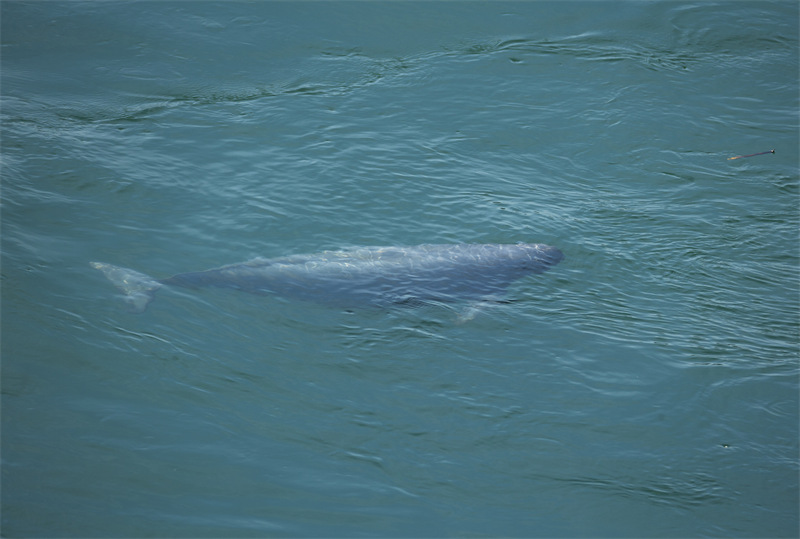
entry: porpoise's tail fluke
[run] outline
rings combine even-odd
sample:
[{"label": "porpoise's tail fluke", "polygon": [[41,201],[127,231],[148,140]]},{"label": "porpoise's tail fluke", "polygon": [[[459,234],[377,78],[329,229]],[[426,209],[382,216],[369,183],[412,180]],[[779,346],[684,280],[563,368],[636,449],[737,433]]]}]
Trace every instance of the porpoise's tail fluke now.
[{"label": "porpoise's tail fluke", "polygon": [[154,299],[154,293],[163,285],[160,282],[144,274],[128,269],[101,262],[89,262],[92,267],[101,271],[115,287],[125,294],[124,300],[133,312],[140,313],[144,311],[149,303]]}]

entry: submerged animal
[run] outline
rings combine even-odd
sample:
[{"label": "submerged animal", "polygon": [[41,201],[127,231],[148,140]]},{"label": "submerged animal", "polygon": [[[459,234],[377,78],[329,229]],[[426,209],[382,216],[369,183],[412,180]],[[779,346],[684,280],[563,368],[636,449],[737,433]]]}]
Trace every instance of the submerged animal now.
[{"label": "submerged animal", "polygon": [[556,248],[541,244],[477,244],[423,245],[407,247],[367,247],[338,251],[327,251],[312,255],[295,255],[269,259],[261,258],[204,271],[178,274],[164,279],[155,279],[136,271],[100,262],[91,262],[91,266],[101,271],[121,291],[133,311],[142,312],[152,300],[156,291],[164,285],[194,289],[204,287],[230,288],[258,294],[276,294],[292,299],[308,300],[348,307],[367,305],[386,305],[411,302],[494,299],[503,292],[510,283],[531,273],[542,273],[560,262],[565,256]]}]

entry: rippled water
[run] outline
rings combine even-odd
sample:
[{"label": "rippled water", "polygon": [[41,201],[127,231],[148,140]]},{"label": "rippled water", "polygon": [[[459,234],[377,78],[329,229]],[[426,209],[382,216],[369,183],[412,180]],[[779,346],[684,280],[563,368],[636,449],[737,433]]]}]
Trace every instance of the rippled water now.
[{"label": "rippled water", "polygon": [[[6,1],[0,4],[2,52],[2,534],[9,537],[661,536],[777,537],[797,535],[798,521],[798,10],[796,2],[512,3],[76,3]],[[223,290],[163,290],[144,314],[128,314],[117,292],[88,262],[99,259],[159,278],[246,260],[373,245],[541,242],[558,247],[567,258],[550,272],[513,283],[505,301],[464,320],[469,304],[404,305],[382,309],[345,309]],[[734,160],[728,157],[771,150],[776,153]]]}]

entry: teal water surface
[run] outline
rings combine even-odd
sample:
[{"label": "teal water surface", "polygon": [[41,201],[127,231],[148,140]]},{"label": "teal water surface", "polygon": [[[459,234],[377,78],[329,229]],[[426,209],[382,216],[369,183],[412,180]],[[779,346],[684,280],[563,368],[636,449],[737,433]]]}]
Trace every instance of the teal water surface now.
[{"label": "teal water surface", "polygon": [[[794,2],[385,2],[5,2],[0,3],[0,92],[2,96],[2,533],[3,537],[789,537],[798,534],[798,266],[798,4]],[[162,290],[144,314],[130,314],[114,288],[88,263],[100,260],[159,278],[248,260],[362,246],[516,242],[553,244],[566,255],[557,268],[512,283],[505,302],[473,312],[467,303],[347,309],[225,290]],[[733,160],[727,158],[775,149],[775,153]]]}]

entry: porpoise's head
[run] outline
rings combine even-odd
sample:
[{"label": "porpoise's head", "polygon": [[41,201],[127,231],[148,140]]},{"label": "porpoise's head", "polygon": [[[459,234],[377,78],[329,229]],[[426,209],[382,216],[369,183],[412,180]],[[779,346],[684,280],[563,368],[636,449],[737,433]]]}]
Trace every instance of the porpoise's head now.
[{"label": "porpoise's head", "polygon": [[525,268],[536,273],[541,273],[560,263],[564,258],[564,254],[558,248],[542,244],[520,244],[516,246],[520,249]]}]

